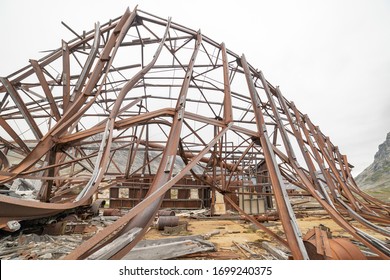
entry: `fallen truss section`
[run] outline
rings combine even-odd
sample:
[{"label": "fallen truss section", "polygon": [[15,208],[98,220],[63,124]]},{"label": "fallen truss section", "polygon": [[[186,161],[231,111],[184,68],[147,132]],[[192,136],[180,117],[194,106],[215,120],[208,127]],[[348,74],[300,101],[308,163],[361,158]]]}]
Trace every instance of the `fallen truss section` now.
[{"label": "fallen truss section", "polygon": [[[164,194],[181,179],[189,175],[223,195],[225,202],[289,249],[294,259],[309,259],[286,188],[287,183],[296,186],[315,199],[341,227],[383,259],[390,259],[390,250],[383,241],[369,235],[351,224],[352,219],[388,238],[390,232],[383,225],[390,225],[390,205],[371,197],[360,190],[354,181],[347,159],[308,117],[299,111],[293,103],[284,98],[279,88],[270,84],[262,73],[249,64],[244,55],[240,56],[218,43],[196,31],[137,9],[127,9],[123,15],[102,25],[96,24],[94,29],[68,42],[63,41],[61,47],[39,60],[30,60],[29,65],[6,77],[0,78],[0,120],[1,134],[0,167],[0,185],[6,186],[21,178],[35,181],[39,186],[39,200],[26,200],[0,194],[0,223],[2,228],[10,221],[31,220],[56,215],[65,211],[92,204],[94,193],[137,177],[152,176],[153,180],[144,199],[117,221],[88,240],[68,255],[68,259],[86,259],[101,252],[108,259],[122,259],[144,235],[160,207]],[[286,238],[280,237],[243,210],[234,198],[241,192],[273,196]],[[258,166],[265,166],[260,174]],[[19,158],[14,164],[10,158]]]}]

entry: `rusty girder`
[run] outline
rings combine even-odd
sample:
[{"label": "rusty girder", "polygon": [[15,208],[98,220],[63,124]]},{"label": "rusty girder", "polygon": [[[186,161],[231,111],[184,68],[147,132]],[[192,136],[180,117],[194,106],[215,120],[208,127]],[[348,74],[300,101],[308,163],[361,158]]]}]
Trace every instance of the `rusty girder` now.
[{"label": "rusty girder", "polygon": [[[234,208],[290,249],[294,259],[309,259],[289,197],[286,192],[286,184],[293,183],[315,198],[338,224],[383,259],[390,259],[390,251],[381,240],[374,238],[353,225],[352,220],[385,236],[390,236],[390,232],[378,224],[390,224],[390,205],[371,197],[360,190],[351,176],[351,167],[346,158],[308,117],[300,112],[293,103],[285,99],[280,90],[269,83],[264,76],[247,62],[244,55],[240,56],[218,43],[196,31],[137,9],[127,9],[123,15],[103,25],[96,24],[94,30],[68,42],[63,41],[61,47],[39,60],[30,60],[30,64],[18,71],[0,79],[0,125],[2,133],[0,140],[0,185],[8,186],[18,178],[33,180],[40,187],[39,200],[31,201],[0,195],[0,226],[12,220],[28,220],[50,216],[90,203],[93,196],[99,189],[136,176],[148,175],[154,178],[146,198],[115,223],[97,234],[66,257],[70,259],[85,259],[126,233],[141,228],[129,242],[104,253],[105,258],[120,259],[141,239],[159,208],[165,192],[187,174],[202,170],[198,177],[213,190],[219,191]],[[257,195],[261,186],[257,169],[262,163],[266,164],[272,191],[284,230],[286,240],[266,228],[238,206],[231,197],[237,190],[235,181],[250,181]],[[177,162],[183,158],[184,167]]]}]

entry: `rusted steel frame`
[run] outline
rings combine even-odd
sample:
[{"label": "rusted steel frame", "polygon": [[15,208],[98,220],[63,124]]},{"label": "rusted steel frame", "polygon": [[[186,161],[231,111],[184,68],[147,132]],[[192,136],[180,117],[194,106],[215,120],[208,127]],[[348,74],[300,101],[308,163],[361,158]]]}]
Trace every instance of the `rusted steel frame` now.
[{"label": "rusted steel frame", "polygon": [[[216,143],[215,143],[213,148],[212,153],[209,164],[212,166],[212,178],[213,182],[217,182],[217,169],[219,166],[218,162],[219,160],[221,164],[223,162],[218,159],[220,159],[219,155],[220,155],[218,142]],[[211,215],[215,214],[214,213],[214,209],[216,198],[215,193],[215,189],[212,189],[211,209]],[[218,133],[218,126],[214,126],[214,135],[215,137]],[[221,184],[221,188],[224,189],[224,185]],[[221,175],[223,171],[221,168]]]},{"label": "rusted steel frame", "polygon": [[337,160],[339,164],[339,166],[343,176],[345,182],[348,182],[348,176],[346,170],[346,169],[350,167],[344,165],[346,164],[343,161],[343,159],[338,147],[339,146],[335,146],[334,149],[334,153],[336,154]]},{"label": "rusted steel frame", "polygon": [[389,207],[390,205],[375,198],[371,196],[360,190],[354,182],[353,178],[348,178],[346,185],[351,191],[353,193],[360,197],[363,200],[359,200],[359,201],[363,206],[366,210],[362,209],[362,213],[359,214],[363,215],[365,213],[370,215],[377,216],[381,216],[388,217],[390,213],[389,211],[390,209]]},{"label": "rusted steel frame", "polygon": [[237,168],[241,163],[242,161],[245,157],[249,151],[254,145],[254,142],[251,142],[245,150],[246,151],[243,151],[241,155],[230,171],[231,173],[229,177],[229,179],[226,184],[226,189],[229,189],[230,187],[231,182],[234,175],[234,173],[237,169]]},{"label": "rusted steel frame", "polygon": [[[119,130],[124,129],[149,120],[155,118],[165,116],[174,116],[174,109],[170,108],[164,108],[160,109],[139,115],[116,121],[114,125],[115,129]],[[57,140],[57,143],[62,144],[76,142],[89,137],[95,135],[104,131],[105,124],[98,124],[98,125],[86,130],[85,130],[68,135],[62,137]]]},{"label": "rusted steel frame", "polygon": [[[24,71],[26,71],[12,80],[12,83],[18,83],[34,73],[34,71],[31,66],[27,66],[7,76],[7,78],[12,77]],[[56,50],[44,57],[39,60],[41,66],[44,67],[57,59],[61,57],[62,53],[61,48]],[[78,40],[78,38],[74,39],[70,41],[71,45],[69,47],[70,51],[91,40],[94,38],[94,33],[93,35],[94,30],[90,31],[92,32],[88,32],[89,35],[82,40]],[[118,18],[114,20],[119,22],[109,25],[105,24],[101,31],[104,33],[116,28],[120,23],[124,16]],[[0,87],[0,92],[6,91],[4,87]],[[127,9],[124,15],[125,15],[131,12]]]},{"label": "rusted steel frame", "polygon": [[327,148],[328,153],[330,157],[335,163],[336,159],[336,156],[334,154],[334,148],[335,148],[331,141],[329,136],[325,136],[318,127],[318,130],[323,137],[324,146]]},{"label": "rusted steel frame", "polygon": [[84,242],[78,247],[64,258],[69,260],[76,259],[84,259],[89,256],[98,245],[104,240],[119,230],[130,221],[135,217],[142,212],[156,200],[157,200],[162,196],[174,185],[192,169],[209,151],[214,144],[232,127],[230,123],[218,136],[208,143],[202,151],[189,162],[176,176],[172,177],[169,181],[164,184],[158,189],[149,194],[147,197],[134,207],[126,214],[109,226],[105,228],[89,239]]},{"label": "rusted steel frame", "polygon": [[[294,170],[295,169],[300,167],[296,159],[296,156],[290,142],[288,137],[287,132],[283,123],[277,106],[273,98],[273,96],[266,80],[261,70],[258,74],[260,79],[262,83],[268,99],[275,118],[276,123],[276,127],[278,128],[281,133],[282,140],[288,155],[288,158],[282,161],[294,166]],[[280,104],[284,107],[285,115],[290,113],[288,109],[281,104],[284,100],[278,87],[276,89],[277,94],[275,95],[278,99]],[[294,125],[292,125],[293,130],[295,131]],[[291,116],[287,119],[291,120]],[[327,199],[331,202],[328,196]],[[325,190],[322,191],[327,195],[326,194]],[[276,135],[277,130],[275,130]],[[312,177],[315,178],[317,177]]]},{"label": "rusted steel frame", "polygon": [[57,106],[52,93],[46,80],[44,76],[44,74],[39,64],[36,60],[31,59],[30,62],[34,70],[42,88],[45,94],[50,107],[56,121],[59,121],[61,117]]},{"label": "rusted steel frame", "polygon": [[270,142],[269,141],[260,102],[258,95],[252,80],[250,71],[244,55],[242,55],[241,62],[245,75],[252,101],[252,105],[255,113],[256,123],[259,134],[261,144],[270,176],[273,189],[275,194],[275,198],[278,208],[278,210],[291,252],[294,259],[308,259],[308,256],[302,240],[302,236],[296,222],[295,215],[289,202],[279,168],[276,162],[274,151]]},{"label": "rusted steel frame", "polygon": [[[294,123],[290,110],[287,105],[285,100],[278,86],[274,91],[285,114],[286,115],[298,144],[307,166],[311,177],[309,180],[311,179],[315,185],[316,188],[321,191],[324,196],[329,204],[333,206],[333,203],[329,196],[327,192],[321,185],[318,181],[316,174],[316,170],[313,163],[308,150],[306,147],[305,143],[299,130],[296,126],[301,127],[297,122],[297,126]],[[300,114],[296,109],[295,114]],[[318,165],[322,168],[321,164]],[[294,104],[291,105],[295,107]],[[300,168],[299,166],[296,167]]]},{"label": "rusted steel frame", "polygon": [[[146,21],[154,23],[160,25],[165,25],[166,20],[142,10],[137,10],[140,12],[139,17],[142,21]],[[182,32],[193,35],[194,36],[196,35],[197,31],[194,30],[179,24],[173,21],[171,26],[172,28]],[[206,36],[203,36],[203,41],[208,43],[216,48],[220,48],[220,43],[217,42]],[[239,56],[231,51],[232,50],[227,50],[228,54],[233,56],[239,60]],[[144,14],[148,16],[144,16],[141,14]]]},{"label": "rusted steel frame", "polygon": [[[191,59],[183,81],[182,87],[180,91],[175,109],[176,112],[174,116],[172,125],[167,142],[168,144],[164,150],[158,169],[152,183],[146,196],[158,189],[164,184],[168,182],[171,179],[179,144],[180,137],[184,116],[185,104],[189,86],[192,79],[193,65],[195,64],[195,60],[202,41],[202,37],[200,33],[197,33],[197,38]],[[135,241],[138,242],[152,221],[162,202],[163,196],[162,196],[144,210],[141,214],[135,217],[129,224],[125,225],[121,232],[126,232],[135,227],[139,227],[143,228],[140,234],[136,237]],[[131,243],[112,255],[111,259],[120,259],[135,245]]]},{"label": "rusted steel frame", "polygon": [[370,244],[372,244],[379,250],[386,253],[388,257],[383,259],[390,259],[390,250],[386,244],[384,244],[384,242],[374,237],[369,235],[361,230],[356,228],[356,231],[358,235],[365,239],[370,241]]},{"label": "rusted steel frame", "polygon": [[[144,128],[146,126],[142,126],[139,137],[138,138],[137,133],[139,126],[136,126],[134,133],[135,137],[136,137],[136,141],[133,142],[129,150],[129,154],[127,160],[124,175],[124,176],[127,180],[130,176],[130,171],[136,157],[140,143],[141,138],[143,134]],[[139,112],[141,112],[141,106],[139,109]]]},{"label": "rusted steel frame", "polygon": [[40,130],[33,117],[30,113],[28,108],[25,106],[24,102],[17,91],[11,83],[7,78],[0,77],[0,80],[7,90],[9,94],[25,119],[30,128],[37,140],[41,139],[43,136],[41,131]]},{"label": "rusted steel frame", "polygon": [[107,122],[102,138],[98,153],[96,160],[96,164],[95,165],[92,173],[90,179],[86,185],[78,195],[74,201],[75,202],[79,201],[86,197],[90,196],[97,190],[100,183],[102,179],[104,173],[107,169],[107,165],[109,156],[106,149],[110,149],[110,145],[112,140],[112,132],[110,131],[111,127],[109,122]]},{"label": "rusted steel frame", "polygon": [[[372,223],[360,215],[350,207],[343,201],[340,199],[338,199],[338,202],[348,211],[349,215],[362,224],[381,234],[386,236],[390,236],[390,231],[389,231],[384,228],[378,226]],[[389,251],[390,253],[390,248]]]},{"label": "rusted steel frame", "polygon": [[[202,72],[196,74],[198,75],[194,75],[194,79],[197,80],[197,78],[203,76],[208,73],[214,71],[220,67],[223,67],[223,65],[219,64],[220,65],[216,65],[210,64],[212,65],[205,64],[203,65],[197,65],[196,67],[202,68],[205,67],[208,69]],[[213,84],[207,81],[201,81],[212,85],[214,85]]]},{"label": "rusted steel frame", "polygon": [[358,233],[358,230],[349,224],[339,212],[324,200],[322,198],[316,191],[312,184],[303,173],[301,169],[296,169],[297,175],[301,178],[302,182],[306,187],[309,192],[321,205],[329,214],[336,223],[343,228],[353,236],[364,244],[374,252],[384,259],[390,259],[390,255],[385,251],[379,249],[375,246],[365,237]]},{"label": "rusted steel frame", "polygon": [[[29,98],[33,101],[25,101],[25,106],[29,107],[29,111],[32,112],[39,112],[41,108],[41,110],[45,110],[46,105],[40,103],[43,103],[48,100],[43,96],[30,89],[33,87],[37,87],[41,85],[37,82],[38,83],[30,84],[18,84],[18,88]],[[17,112],[11,112],[13,113],[3,114],[4,118],[6,116],[9,118],[18,118]],[[13,110],[18,107],[16,105],[14,106],[8,106],[1,111],[5,112],[11,110]],[[29,94],[31,94],[38,98],[39,99],[35,99]],[[38,115],[34,117],[36,118],[41,116],[39,115]],[[47,113],[48,116],[51,113]]]},{"label": "rusted steel frame", "polygon": [[[223,148],[224,137],[223,136],[219,142],[218,141],[219,156],[218,158],[221,177],[221,187],[224,191],[226,188],[226,183],[227,171],[224,167],[224,163],[223,154],[224,153]],[[217,130],[218,132],[218,129]]]},{"label": "rusted steel frame", "polygon": [[357,185],[351,173],[351,169],[346,155],[344,155],[342,156],[344,164],[346,168],[345,170],[347,174],[348,179],[351,181],[354,187],[360,190],[360,189]]},{"label": "rusted steel frame", "polygon": [[[324,200],[322,198],[315,189],[312,184],[308,179],[306,175],[304,174],[300,168],[296,169],[297,174],[301,179],[302,183],[306,186],[307,189],[311,194],[321,205],[329,214],[337,224],[346,230],[352,235],[380,256],[385,259],[390,259],[390,257],[370,243],[370,241],[366,239],[357,233],[356,229],[350,225],[338,211],[331,205]],[[312,145],[310,137],[307,130],[305,126],[302,122],[301,115],[298,111],[293,103],[291,101],[290,105],[294,112],[300,127],[303,128],[310,146]],[[319,165],[322,169],[323,164],[321,162],[321,158],[319,158]],[[318,153],[317,149],[313,149],[314,153]],[[325,179],[327,179],[326,174],[324,174]],[[337,199],[337,194],[334,198]]]},{"label": "rusted steel frame", "polygon": [[349,165],[348,160],[346,155],[343,155],[343,160],[345,164],[346,168],[346,173],[347,171],[349,181],[350,181],[352,186],[357,193],[367,201],[369,201],[374,204],[376,205],[388,213],[389,216],[390,214],[390,203],[388,203],[381,201],[378,199],[373,197],[362,191],[361,190],[357,185],[356,182],[353,177],[349,168],[348,169]]},{"label": "rusted steel frame", "polygon": [[0,150],[0,170],[3,169],[7,169],[10,165],[9,161],[8,160],[8,159],[4,153]]},{"label": "rusted steel frame", "polygon": [[[92,171],[95,166],[95,165],[90,158],[89,156],[88,158],[84,150],[80,147],[75,145],[75,146],[71,147],[73,148],[74,155],[70,154],[65,150],[61,151],[65,154],[70,158],[73,159],[77,157],[79,158],[80,157],[79,155],[84,158],[87,163],[86,165],[80,161],[76,163],[78,164],[84,168],[86,170],[92,173]],[[96,154],[98,154],[97,152]],[[74,171],[73,169],[72,171]],[[73,165],[74,167],[74,164]]]},{"label": "rusted steel frame", "polygon": [[[45,166],[34,170],[30,170],[20,173],[20,177],[24,177],[27,175],[38,172],[48,170],[46,169],[60,167],[64,165],[68,165],[76,162],[77,163],[81,165],[82,167],[90,172],[92,172],[92,170],[90,170],[84,166],[81,162],[83,160],[93,157],[97,155],[97,152],[95,152],[83,157],[78,158],[74,158],[71,160],[64,162],[58,162],[55,164]],[[69,157],[72,158],[72,156],[67,153],[63,152]]]},{"label": "rusted steel frame", "polygon": [[275,239],[282,245],[289,249],[289,245],[287,241],[282,238],[265,226],[259,222],[252,216],[249,215],[236,204],[229,196],[224,193],[221,194],[223,195],[225,200],[232,206],[242,215],[247,219],[257,226],[260,229],[271,236],[271,237]]},{"label": "rusted steel frame", "polygon": [[[181,130],[184,120],[185,104],[189,86],[192,78],[193,67],[203,37],[198,33],[196,44],[187,70],[182,85],[175,108],[175,114],[173,118],[172,126],[167,141],[168,145],[165,147],[162,159],[161,158],[160,164],[149,191],[152,192],[168,181],[172,175],[176,156],[178,152],[178,148]],[[147,210],[145,210],[143,217],[138,217],[125,227],[130,228],[135,226],[139,226],[143,227],[148,224],[153,217],[160,203],[158,202]]]},{"label": "rusted steel frame", "polygon": [[201,144],[206,145],[205,141],[202,139],[198,133],[200,131],[209,125],[207,123],[203,125],[196,129],[196,130],[191,127],[185,119],[184,122],[184,123],[186,126],[190,131],[188,134],[180,138],[183,142],[187,137],[194,136],[199,140]]},{"label": "rusted steel frame", "polygon": [[[26,152],[19,147],[8,141],[2,137],[0,135],[0,141],[4,147],[4,153],[7,154],[11,149],[16,154],[20,155],[25,156]],[[10,174],[12,173],[10,172],[5,172],[3,169],[2,173],[3,172]]]},{"label": "rusted steel frame", "polygon": [[[136,124],[147,123],[152,119],[160,117],[172,117],[174,114],[174,109],[172,108],[164,108],[162,109],[158,109],[158,110],[145,113],[141,114],[138,116],[133,116],[129,118],[117,121],[115,124],[115,128],[119,130],[127,128]],[[153,122],[157,123],[161,122],[155,121]],[[162,124],[165,121],[161,121]]]},{"label": "rusted steel frame", "polygon": [[[4,109],[6,109],[9,102],[8,99],[9,95],[10,94],[6,91],[0,102],[0,112],[1,114],[3,110],[4,112]],[[4,86],[5,85],[1,86],[4,87]]]},{"label": "rusted steel frame", "polygon": [[109,159],[109,162],[112,163],[113,166],[115,167],[119,174],[123,174],[123,173],[120,169],[120,168],[116,162],[113,158],[115,154],[116,150],[114,151],[112,151]]},{"label": "rusted steel frame", "polygon": [[[53,183],[53,179],[48,179],[44,181],[39,191],[37,198],[42,202],[48,202],[50,201],[50,197],[52,190]],[[55,149],[51,149],[48,155],[46,157],[48,158],[44,161],[49,165],[53,165],[56,161],[56,153]],[[46,169],[45,176],[48,177],[54,177],[54,167],[51,167]]]},{"label": "rusted steel frame", "polygon": [[[53,174],[55,185],[55,189],[51,192],[53,193],[59,189],[63,184],[66,179],[62,179],[60,175],[60,171],[66,171],[58,167],[52,167],[54,171],[54,176]],[[55,147],[56,155],[56,156],[54,164],[57,162],[59,163],[63,162],[66,158],[66,157],[65,153],[61,152],[63,151],[56,148]],[[68,176],[69,178],[69,175]]]},{"label": "rusted steel frame", "polygon": [[[383,215],[383,213],[377,212],[377,209],[375,209],[371,206],[375,205],[375,202],[369,199],[367,199],[358,192],[355,188],[349,181],[345,181],[346,186],[356,198],[360,206],[359,208],[360,210],[360,216],[364,213],[369,214],[371,214],[375,216]],[[384,206],[380,204],[379,204],[382,209],[382,210],[386,211],[386,209],[382,207]],[[387,217],[388,213],[384,215]]]},{"label": "rusted steel frame", "polygon": [[[161,145],[156,143],[147,143],[143,140],[140,141],[141,144],[146,146],[147,145],[150,147],[162,150],[165,148],[165,145]],[[226,162],[223,162],[224,166],[224,168],[229,170],[230,171],[231,171],[235,164],[230,163]],[[192,152],[185,152],[185,155],[183,155],[187,158],[191,158],[191,160],[194,156]],[[200,160],[200,162],[207,163],[205,164],[209,163],[210,159],[209,157],[205,157]],[[178,151],[178,155],[180,155],[179,153]],[[233,126],[234,125],[230,126],[233,127]]]},{"label": "rusted steel frame", "polygon": [[361,214],[362,217],[372,222],[375,222],[383,225],[387,225],[390,226],[390,221],[388,217],[390,216],[388,214],[383,216],[383,217],[376,216],[367,214],[362,213],[364,214]]},{"label": "rusted steel frame", "polygon": [[[297,163],[296,158],[296,156],[292,147],[289,139],[284,125],[281,118],[279,111],[272,94],[267,82],[264,77],[263,73],[260,71],[258,72],[259,78],[260,80],[266,93],[268,100],[275,118],[276,126],[280,131],[281,133],[282,140],[284,144],[285,148],[290,160],[291,162],[291,160]],[[288,111],[284,113],[287,115]],[[274,133],[276,134],[277,129]],[[277,90],[278,92],[278,87]]]},{"label": "rusted steel frame", "polygon": [[[80,35],[64,22],[62,21],[61,20],[61,24],[64,26],[79,39],[82,40],[86,37],[86,33],[87,32],[83,31],[83,36]],[[90,47],[92,46],[87,42],[85,42],[82,47],[84,51],[86,49],[86,45],[88,45]]]},{"label": "rusted steel frame", "polygon": [[325,146],[324,140],[322,136],[322,134],[319,130],[319,128],[316,129],[310,120],[308,116],[305,116],[305,121],[308,125],[310,131],[316,140],[317,144],[321,151],[333,174],[336,178],[336,180],[338,183],[340,187],[344,192],[346,196],[349,200],[354,210],[358,210],[360,206],[361,205],[357,203],[357,201],[349,189],[344,183],[341,179],[339,173],[334,164],[334,162],[329,156],[328,151]]},{"label": "rusted steel frame", "polygon": [[[121,114],[132,107],[138,103],[144,99],[142,98],[147,98],[145,97],[141,97],[137,98],[127,105],[121,108],[118,114]],[[107,118],[105,118],[94,126],[94,128],[100,126],[102,127],[102,131],[103,131],[105,123],[107,122]],[[105,115],[103,116],[107,116],[109,115]],[[85,129],[84,131],[86,131]]]},{"label": "rusted steel frame", "polygon": [[[306,126],[304,122],[303,118],[293,102],[290,102],[290,106],[293,111],[294,112],[298,127],[300,127],[303,131],[306,138],[307,143],[311,149],[318,165],[324,177],[330,191],[334,199],[336,199],[338,195],[336,192],[337,188],[334,184],[333,180],[326,169],[325,166],[323,159],[320,154],[320,150],[316,148],[311,138],[309,131]],[[329,198],[330,205],[334,207],[333,203]],[[319,182],[319,184],[322,190],[323,189],[321,185]],[[327,195],[323,190],[324,194],[326,197]],[[305,147],[305,151],[307,151],[306,145]],[[317,176],[314,177],[317,178]]]},{"label": "rusted steel frame", "polygon": [[[362,204],[356,199],[347,185],[340,175],[339,171],[336,166],[334,157],[332,157],[330,152],[330,150],[325,148],[330,145],[330,143],[329,138],[325,138],[328,139],[328,146],[324,139],[323,135],[318,126],[314,128],[314,126],[310,119],[307,116],[307,122],[309,123],[309,127],[311,127],[312,131],[315,131],[314,137],[319,141],[324,148],[323,149],[324,155],[325,153],[325,158],[334,175],[335,176],[337,181],[343,190],[350,201],[350,202],[355,210],[361,210]],[[367,207],[366,210],[370,211]]]},{"label": "rusted steel frame", "polygon": [[[240,154],[243,152],[239,151],[240,148],[247,147],[253,143],[256,144],[256,139],[254,138],[258,138],[258,135],[255,135],[255,133],[253,130],[253,135],[244,134],[247,136],[250,136],[250,138],[244,138],[242,134],[237,131],[232,129],[232,132],[236,134],[242,141],[243,142],[236,142],[239,143],[239,144],[232,146],[232,150],[228,152],[226,152],[226,158],[229,156],[236,154]],[[260,148],[255,147],[257,146],[252,145],[257,151],[254,153],[259,153],[260,155],[261,151]],[[235,127],[234,125],[231,127]]]},{"label": "rusted steel frame", "polygon": [[233,119],[232,106],[231,93],[230,88],[229,73],[229,69],[227,57],[226,48],[224,43],[222,43],[221,46],[223,64],[224,84],[224,120],[226,123],[230,123]]},{"label": "rusted steel frame", "polygon": [[384,216],[385,217],[389,217],[390,215],[390,204],[388,203],[386,203],[374,197],[373,197],[366,193],[362,191],[359,188],[355,188],[351,190],[353,191],[363,198],[366,201],[370,203],[370,209],[374,210],[377,215],[378,213],[376,210],[384,211],[386,213],[379,213],[379,214]]},{"label": "rusted steel frame", "polygon": [[69,105],[70,99],[70,78],[71,80],[70,73],[70,57],[69,59],[70,53],[68,43],[66,43],[63,39],[62,44],[62,58],[63,70],[62,74],[63,98],[63,112],[64,114],[67,110]]},{"label": "rusted steel frame", "polygon": [[[370,227],[375,230],[381,233],[386,235],[390,234],[390,233],[383,229],[379,228],[365,220],[361,217],[354,211],[351,209],[346,205],[339,199],[337,199],[347,210],[350,214],[352,216],[356,219]],[[281,118],[278,117],[278,112],[274,112],[275,115],[277,120]],[[325,190],[323,190],[324,194],[327,194]],[[278,95],[279,93],[280,95],[280,90],[279,92],[277,88]],[[295,166],[296,170],[298,167],[299,166]],[[295,162],[293,162],[293,165],[295,165]],[[332,202],[328,200],[328,198],[327,197],[328,202]],[[273,106],[271,101],[271,106]],[[282,97],[281,95],[278,96]]]},{"label": "rusted steel frame", "polygon": [[[55,139],[66,131],[71,126],[73,122],[80,118],[85,112],[94,102],[98,95],[95,95],[85,106],[84,103],[88,98],[101,76],[101,72],[106,65],[106,71],[105,76],[107,76],[109,67],[114,59],[114,55],[110,56],[111,51],[114,47],[118,48],[120,44],[116,44],[117,38],[121,35],[123,40],[124,34],[120,32],[123,29],[127,30],[135,19],[136,11],[130,13],[128,8],[125,13],[115,27],[115,29],[105,47],[97,64],[90,77],[82,95],[75,101],[66,113],[56,125],[44,137],[40,137],[40,144],[35,148],[16,166],[11,170],[16,174],[26,170],[36,163],[43,155],[49,151],[53,144]],[[12,178],[4,178],[4,176],[0,176],[0,183],[6,180],[12,180]]]},{"label": "rusted steel frame", "polygon": [[[116,152],[119,150],[123,149],[123,148],[134,144],[134,141],[129,144],[123,145],[119,147],[111,149],[112,154],[111,152],[110,162],[112,162],[112,163],[119,172],[121,174],[125,173],[121,171],[119,166],[113,158]],[[119,137],[118,135],[117,139]]]},{"label": "rusted steel frame", "polygon": [[278,135],[278,125],[275,125],[274,127],[274,131],[270,134],[273,134],[273,138],[272,142],[273,146],[276,146],[277,145]]},{"label": "rusted steel frame", "polygon": [[[95,167],[94,172],[89,184],[77,198],[80,199],[91,196],[97,189],[107,167],[109,162],[109,155],[111,151],[111,147],[113,139],[113,134],[115,122],[115,118],[117,117],[121,105],[123,100],[127,94],[134,86],[151,68],[155,63],[161,51],[170,26],[170,21],[169,19],[166,29],[164,37],[157,49],[153,58],[151,62],[137,73],[136,72],[135,76],[126,83],[119,93],[112,109],[106,125],[105,133],[106,137],[103,137],[101,145],[102,149],[102,153],[100,157],[96,160],[97,163]],[[124,25],[124,28],[120,30],[119,38],[120,38],[116,45],[117,47],[121,44],[119,43],[124,38],[128,29],[133,22],[135,16],[129,17]],[[115,47],[113,53],[115,54],[117,49]]]},{"label": "rusted steel frame", "polygon": [[141,170],[145,168],[146,165],[151,165],[149,164],[156,160],[160,158],[159,157],[164,153],[162,152],[160,153],[159,153],[154,157],[147,162],[143,162],[145,163],[137,169],[135,170],[130,174],[129,173],[129,178],[134,175]]},{"label": "rusted steel frame", "polygon": [[[115,28],[100,56],[86,84],[82,93],[75,99],[74,103],[70,106],[68,111],[63,118],[65,121],[52,130],[52,134],[59,135],[63,133],[75,121],[79,119],[82,115],[94,102],[99,94],[108,74],[108,69],[110,68],[115,57],[116,52],[128,29],[133,22],[136,16],[136,11],[131,12],[127,9],[126,11]],[[91,94],[100,79],[103,79],[94,97],[86,105],[85,102]],[[105,69],[103,76],[103,69]]]},{"label": "rusted steel frame", "polygon": [[51,216],[62,212],[65,210],[72,209],[85,204],[85,200],[81,201],[77,203],[45,203],[36,201],[28,200],[24,200],[12,197],[6,196],[0,196],[0,225],[2,221],[17,220],[30,220],[38,218]]},{"label": "rusted steel frame", "polygon": [[19,146],[24,152],[29,153],[30,151],[30,150],[26,144],[5,120],[0,116],[0,125]]},{"label": "rusted steel frame", "polygon": [[217,66],[215,65],[214,64],[214,63],[210,55],[205,47],[203,43],[201,45],[208,58],[209,59],[213,69],[214,68]]},{"label": "rusted steel frame", "polygon": [[[281,167],[280,166],[281,172],[281,173],[288,182],[292,184],[297,186],[303,190],[307,191],[306,186],[304,184],[299,181],[298,181],[299,179],[298,175],[294,173],[295,179],[290,173],[286,173],[286,171]],[[289,196],[292,196],[290,195],[292,194],[288,193]],[[304,172],[302,173],[306,175]]]},{"label": "rusted steel frame", "polygon": [[[371,196],[360,190],[354,182],[353,178],[348,178],[348,180],[346,183],[347,187],[349,187],[351,191],[361,197],[364,201],[365,202],[359,201],[368,212],[369,216],[376,216],[389,217],[390,215],[390,204],[388,203],[383,202]],[[363,215],[365,211],[361,212],[362,217]]]},{"label": "rusted steel frame", "polygon": [[[215,118],[210,118],[199,115],[189,112],[185,112],[185,117],[188,119],[210,124],[211,125],[217,125],[221,127],[225,126],[223,121],[216,120]],[[232,128],[232,130],[245,134],[249,136],[258,136],[255,131],[235,125],[233,125]]]}]

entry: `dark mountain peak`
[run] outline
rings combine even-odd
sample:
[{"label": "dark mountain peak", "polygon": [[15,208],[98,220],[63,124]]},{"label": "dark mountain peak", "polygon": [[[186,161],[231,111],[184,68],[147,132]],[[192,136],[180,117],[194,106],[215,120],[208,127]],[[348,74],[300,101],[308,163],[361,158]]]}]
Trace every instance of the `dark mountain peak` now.
[{"label": "dark mountain peak", "polygon": [[386,139],[383,143],[378,146],[378,150],[375,155],[373,163],[369,166],[362,172],[355,179],[359,187],[372,191],[374,195],[374,193],[385,193],[390,192],[390,132],[386,135]]}]

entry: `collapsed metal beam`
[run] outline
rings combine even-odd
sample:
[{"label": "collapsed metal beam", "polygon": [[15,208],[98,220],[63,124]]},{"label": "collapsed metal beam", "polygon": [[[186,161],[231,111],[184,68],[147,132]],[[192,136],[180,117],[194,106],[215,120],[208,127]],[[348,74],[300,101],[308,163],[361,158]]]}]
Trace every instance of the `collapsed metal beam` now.
[{"label": "collapsed metal beam", "polygon": [[[270,178],[275,195],[275,199],[278,206],[278,210],[291,251],[295,259],[308,259],[308,256],[302,240],[302,236],[296,222],[295,215],[289,202],[283,180],[269,139],[264,119],[264,116],[261,109],[261,102],[254,86],[247,62],[244,55],[241,58],[241,62],[246,78],[252,102],[253,109],[255,110],[255,117],[261,145],[264,152],[265,160],[268,170],[270,173]],[[268,95],[270,94],[266,83],[263,82],[265,89]],[[260,72],[260,77],[264,82],[264,78]]]}]

